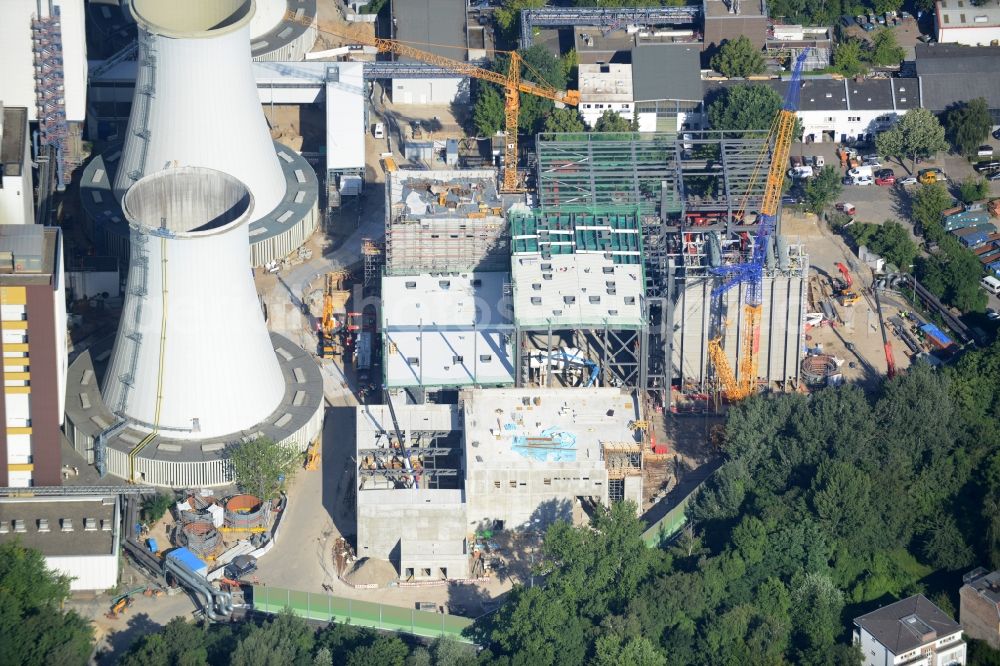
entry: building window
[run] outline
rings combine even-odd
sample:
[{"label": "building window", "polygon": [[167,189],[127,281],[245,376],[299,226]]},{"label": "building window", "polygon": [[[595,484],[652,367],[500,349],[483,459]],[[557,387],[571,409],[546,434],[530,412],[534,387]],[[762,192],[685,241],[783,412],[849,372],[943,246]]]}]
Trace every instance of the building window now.
[{"label": "building window", "polygon": [[408,364],[414,366],[419,366],[419,358],[415,357],[408,357],[407,360]]},{"label": "building window", "polygon": [[487,363],[492,361],[492,355],[488,354],[484,354],[479,356],[479,360],[483,363]]},{"label": "building window", "polygon": [[453,363],[458,364],[463,363],[463,357],[459,355],[453,355]]},{"label": "building window", "polygon": [[851,122],[859,122],[861,121],[861,117],[857,116],[851,116],[853,117],[848,117],[848,121]]},{"label": "building window", "polygon": [[498,489],[502,486],[501,485],[500,481],[494,481],[494,485],[496,489]]}]

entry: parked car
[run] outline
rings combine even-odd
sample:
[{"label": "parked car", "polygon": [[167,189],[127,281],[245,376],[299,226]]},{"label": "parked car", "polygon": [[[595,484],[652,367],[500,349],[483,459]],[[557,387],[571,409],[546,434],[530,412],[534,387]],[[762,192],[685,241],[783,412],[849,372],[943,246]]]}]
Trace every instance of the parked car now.
[{"label": "parked car", "polygon": [[869,32],[873,31],[875,30],[875,26],[873,23],[867,22],[861,26],[864,31]]},{"label": "parked car", "polygon": [[918,180],[915,176],[910,176],[898,181],[897,180],[897,184],[904,187],[913,185],[917,184]]},{"label": "parked car", "polygon": [[921,184],[932,184],[938,182],[947,182],[947,177],[941,169],[936,167],[923,169],[918,172],[918,179]]},{"label": "parked car", "polygon": [[995,140],[996,139],[1000,140],[1000,127],[992,132],[992,136]]},{"label": "parked car", "polygon": [[845,214],[851,216],[855,215],[856,207],[850,203],[845,202],[841,203],[836,203],[836,210]]},{"label": "parked car", "polygon": [[986,310],[986,316],[991,320],[1000,320],[1000,313],[995,310],[990,308]]},{"label": "parked car", "polygon": [[979,161],[974,167],[975,170],[980,173],[986,173],[995,171],[1000,169],[1000,161],[993,160]]},{"label": "parked car", "polygon": [[994,155],[994,151],[993,146],[986,144],[980,146],[977,150],[977,155],[981,157],[990,157]]},{"label": "parked car", "polygon": [[797,179],[807,179],[813,177],[814,173],[813,167],[809,166],[798,166],[788,171],[788,176]]},{"label": "parked car", "polygon": [[869,186],[874,184],[874,178],[869,175],[860,175],[856,176],[848,176],[844,178],[843,183],[846,185],[861,186]]},{"label": "parked car", "polygon": [[821,155],[817,155],[812,158],[812,163],[814,167],[818,169],[822,169],[825,165],[825,157]]},{"label": "parked car", "polygon": [[890,186],[895,184],[896,180],[894,175],[891,173],[884,176],[880,176],[875,179],[875,184],[879,186]]},{"label": "parked car", "polygon": [[987,180],[991,182],[995,182],[1000,181],[1000,171],[996,171],[992,173],[987,177]]},{"label": "parked car", "polygon": [[888,168],[884,168],[879,170],[875,174],[875,178],[881,178],[894,177],[894,171]]}]

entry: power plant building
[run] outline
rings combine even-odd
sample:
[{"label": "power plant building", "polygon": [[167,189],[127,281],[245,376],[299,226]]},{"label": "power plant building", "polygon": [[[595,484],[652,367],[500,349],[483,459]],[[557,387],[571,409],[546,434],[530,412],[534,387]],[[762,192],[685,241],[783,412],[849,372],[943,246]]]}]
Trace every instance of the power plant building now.
[{"label": "power plant building", "polygon": [[21,107],[5,106],[0,99],[0,224],[30,224],[34,222],[34,193],[32,169],[32,160],[28,130],[28,109]]},{"label": "power plant building", "polygon": [[0,434],[0,487],[61,486],[61,434],[67,373],[67,322],[61,229],[30,224],[25,225],[0,225],[0,327],[2,331],[3,369],[3,398],[0,402],[5,429]]},{"label": "power plant building", "polygon": [[132,231],[128,285],[119,330],[99,393],[91,355],[83,353],[70,368],[67,435],[76,449],[103,470],[126,479],[167,486],[218,485],[231,481],[226,446],[262,435],[303,450],[319,435],[322,421],[322,382],[313,360],[278,334],[268,333],[249,269],[249,223],[255,201],[247,187],[231,175],[199,167],[180,167],[161,170],[140,180],[125,194],[124,207]]},{"label": "power plant building", "polygon": [[271,140],[251,67],[250,30],[255,4],[232,0],[207,4],[193,0],[166,4],[152,0],[131,0],[130,9],[138,24],[138,70],[130,119],[124,143],[89,162],[81,181],[81,198],[101,250],[125,260],[128,254],[128,227],[121,213],[121,197],[141,177],[169,167],[200,166],[231,174],[247,185],[255,200],[250,233],[253,265],[260,266],[288,255],[306,240],[317,224],[318,183],[312,167],[299,154]]},{"label": "power plant building", "polygon": [[462,391],[458,405],[394,405],[398,433],[388,406],[361,406],[357,412],[357,485],[358,556],[390,560],[404,580],[462,579],[473,575],[472,536],[480,529],[543,529],[555,519],[572,519],[581,500],[604,503],[629,499],[642,504],[641,445],[628,424],[639,417],[639,408],[631,393],[612,388],[524,389],[503,388]]}]

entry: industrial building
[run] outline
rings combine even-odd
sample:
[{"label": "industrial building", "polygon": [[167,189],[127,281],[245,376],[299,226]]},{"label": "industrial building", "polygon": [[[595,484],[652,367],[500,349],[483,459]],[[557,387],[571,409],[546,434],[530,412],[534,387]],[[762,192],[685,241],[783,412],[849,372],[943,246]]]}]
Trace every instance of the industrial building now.
[{"label": "industrial building", "polygon": [[364,80],[362,63],[339,63],[334,66],[324,63],[316,63],[325,75],[326,139],[326,174],[328,206],[332,207],[341,196],[360,195],[363,188],[365,172],[365,138],[368,126],[366,96],[365,92],[367,85]]},{"label": "industrial building", "polygon": [[130,8],[139,26],[138,73],[125,143],[90,161],[81,181],[82,201],[101,252],[128,259],[128,227],[123,218],[120,201],[130,186],[144,176],[169,166],[200,166],[230,173],[248,185],[254,199],[251,235],[253,265],[258,266],[283,258],[305,241],[317,225],[318,184],[312,167],[297,153],[271,140],[251,70],[250,31],[254,5],[234,0],[206,5],[202,3],[163,4],[150,0],[131,0]]},{"label": "industrial building", "polygon": [[61,484],[61,434],[67,373],[67,323],[62,238],[60,229],[28,224],[24,225],[0,225],[0,323],[4,361],[2,372],[4,397],[0,402],[5,428],[0,434],[0,487],[57,486]]},{"label": "industrial building", "polygon": [[120,552],[121,501],[118,496],[69,495],[41,496],[28,498],[0,497],[0,544],[17,541],[21,546],[41,551],[48,569],[69,577],[71,591],[103,592],[116,588],[118,583]]},{"label": "industrial building", "polygon": [[917,44],[915,48],[916,62],[916,74],[920,84],[920,106],[939,114],[957,104],[980,97],[985,99],[994,125],[1000,125],[1000,70],[996,67],[1000,54],[1000,46],[973,47],[954,44]]},{"label": "industrial building", "polygon": [[[43,45],[49,52],[58,51],[61,69],[62,89],[62,103],[65,120],[72,123],[81,123],[85,120],[88,67],[85,36],[86,17],[83,0],[5,0],[0,5],[0,43],[4,44],[3,66],[0,70],[0,100],[7,105],[27,108],[29,122],[39,121],[38,93],[40,68],[36,69]],[[53,27],[58,41],[44,43],[39,40]]]},{"label": "industrial building", "polygon": [[[404,43],[412,44],[434,55],[463,62],[469,60],[467,0],[391,0],[392,31],[391,38]],[[468,104],[470,99],[469,77],[451,77],[419,78],[393,78],[391,82],[391,97],[395,104]],[[413,62],[407,58],[401,58],[400,62]]]},{"label": "industrial building", "polygon": [[382,316],[384,384],[389,388],[418,387],[423,389],[510,385],[514,383],[510,304],[504,292],[510,281],[509,274],[498,272],[471,272],[404,276],[383,276],[382,281]]},{"label": "industrial building", "polygon": [[32,159],[28,129],[28,109],[21,107],[5,106],[0,99],[0,224],[30,224],[34,222],[35,212],[32,167]]},{"label": "industrial building", "polygon": [[503,215],[504,203],[498,192],[496,171],[492,169],[472,170],[400,170],[386,174],[386,207],[385,255],[387,275],[398,275],[436,272],[507,271],[509,264],[509,237]]},{"label": "industrial building", "polygon": [[963,584],[959,591],[960,603],[960,612],[959,619],[968,638],[984,641],[994,649],[1000,649],[1000,572],[996,571],[991,572],[984,568],[979,567],[963,576]]},{"label": "industrial building", "polygon": [[700,46],[696,43],[651,43],[638,45],[631,51],[633,92],[638,130],[642,132],[666,131],[675,132],[699,117],[703,106],[702,101],[703,97],[700,62],[701,56]]},{"label": "industrial building", "polygon": [[543,529],[555,519],[572,519],[580,503],[605,503],[627,499],[642,503],[641,446],[630,424],[639,419],[639,408],[632,394],[611,388],[549,389],[472,389],[461,393],[458,405],[372,405],[357,407],[357,492],[358,556],[390,560],[404,580],[466,579],[474,574],[473,534],[479,529]]},{"label": "industrial building", "polygon": [[[710,293],[720,283],[719,268],[744,261],[751,251],[764,183],[756,176],[759,157],[767,149],[766,131],[736,133],[701,130],[683,134],[658,132],[609,137],[582,134],[540,135],[537,142],[537,209],[525,215],[511,211],[516,339],[515,356],[520,386],[541,381],[550,386],[556,373],[577,368],[568,381],[580,383],[581,366],[599,371],[593,381],[598,385],[639,387],[659,393],[665,406],[671,399],[668,386],[700,392],[711,390],[717,379],[707,357],[707,340],[722,337],[724,350],[733,359],[745,332],[737,292],[725,297],[730,316],[726,319]],[[768,387],[784,390],[797,386],[803,329],[801,317],[809,258],[800,246],[780,240],[769,249],[761,336],[768,355],[758,380]],[[565,315],[585,306],[615,310],[587,323],[575,321],[560,330],[555,310]],[[578,293],[560,293],[562,303],[552,303],[550,281],[572,279],[576,274]],[[529,319],[529,305],[550,309],[546,317]],[[579,268],[557,264],[568,261],[601,262]],[[528,268],[541,274],[526,281]],[[614,308],[604,301],[622,299]]]},{"label": "industrial building", "polygon": [[944,44],[950,43],[971,46],[986,46],[995,45],[1000,36],[1000,2],[993,0],[966,5],[962,0],[937,0],[934,13],[937,42]]},{"label": "industrial building", "polygon": [[578,76],[580,96],[579,110],[584,121],[589,127],[593,128],[598,119],[607,111],[611,111],[632,122],[634,116],[633,97],[632,68],[630,64],[593,64],[581,63],[578,67]]},{"label": "industrial building", "polygon": [[762,0],[702,0],[702,10],[704,30],[703,49],[713,53],[724,41],[736,39],[741,36],[746,36],[756,48],[760,49],[764,47],[768,32],[769,20],[766,2]]},{"label": "industrial building", "polygon": [[117,336],[99,394],[95,371],[89,353],[77,358],[70,370],[66,434],[77,450],[104,471],[130,480],[169,486],[220,485],[231,481],[231,471],[226,463],[226,445],[264,435],[304,450],[319,434],[322,423],[322,384],[317,367],[308,355],[277,334],[268,334],[247,261],[249,254],[249,223],[255,201],[248,187],[231,175],[199,167],[180,167],[161,170],[140,180],[125,193],[124,208],[132,232],[128,286]]}]

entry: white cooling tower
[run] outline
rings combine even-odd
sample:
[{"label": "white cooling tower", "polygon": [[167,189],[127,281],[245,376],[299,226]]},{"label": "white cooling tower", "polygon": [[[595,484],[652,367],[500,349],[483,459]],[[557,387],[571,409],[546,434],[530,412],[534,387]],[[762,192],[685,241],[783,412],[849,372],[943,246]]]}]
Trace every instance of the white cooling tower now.
[{"label": "white cooling tower", "polygon": [[252,222],[270,213],[280,204],[286,191],[286,179],[279,164],[260,103],[251,67],[250,26],[255,10],[255,0],[130,0],[130,7],[138,25],[139,65],[128,130],[115,182],[115,194],[120,198],[139,178],[171,166],[200,166],[225,172],[245,183],[255,200]]},{"label": "white cooling tower", "polygon": [[285,383],[266,327],[249,267],[248,223],[255,201],[244,184],[229,174],[198,167],[177,167],[146,176],[132,186],[124,197],[124,210],[131,229],[131,249],[128,287],[116,342],[104,382],[103,399],[111,411],[137,425],[176,439],[209,439],[252,428],[272,414],[284,395]]}]

